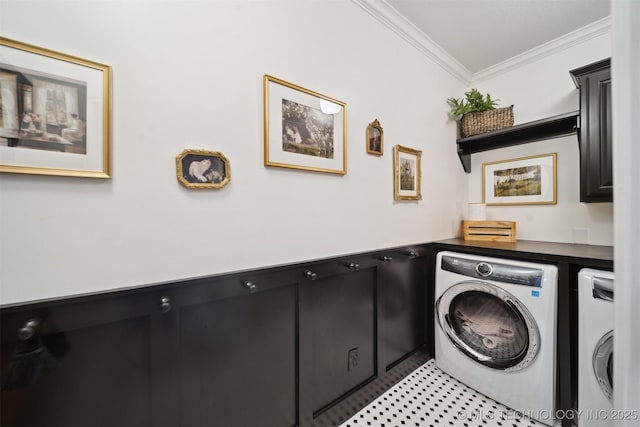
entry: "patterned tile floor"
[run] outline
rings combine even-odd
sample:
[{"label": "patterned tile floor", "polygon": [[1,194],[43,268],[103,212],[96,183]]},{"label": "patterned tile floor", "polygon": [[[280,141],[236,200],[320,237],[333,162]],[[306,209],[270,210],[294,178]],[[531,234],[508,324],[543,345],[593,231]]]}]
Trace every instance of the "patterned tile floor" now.
[{"label": "patterned tile floor", "polygon": [[528,418],[470,388],[438,369],[433,359],[427,362],[342,424],[341,427],[357,427],[364,426],[387,427],[415,426],[420,427],[442,427],[446,426],[467,427],[523,427],[544,426],[544,424]]}]

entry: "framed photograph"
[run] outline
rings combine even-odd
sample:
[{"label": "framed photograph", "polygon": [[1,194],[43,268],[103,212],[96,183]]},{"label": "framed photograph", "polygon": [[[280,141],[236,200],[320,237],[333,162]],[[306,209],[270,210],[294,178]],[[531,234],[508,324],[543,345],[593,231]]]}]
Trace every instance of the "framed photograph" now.
[{"label": "framed photograph", "polygon": [[556,191],[556,153],[542,155],[519,158],[483,164],[483,202],[487,205],[514,205],[537,204],[557,204]]},{"label": "framed photograph", "polygon": [[103,64],[5,38],[0,37],[0,172],[103,178],[111,178],[111,67]]},{"label": "framed photograph", "polygon": [[265,74],[264,80],[264,165],[337,174],[346,174],[346,104],[340,101]]},{"label": "framed photograph", "polygon": [[380,156],[383,155],[383,130],[381,125],[379,121],[376,119],[368,125],[367,130],[367,137],[366,141],[367,145],[367,153]]},{"label": "framed photograph", "polygon": [[231,176],[229,160],[220,152],[194,149],[186,149],[179,154],[176,158],[177,176],[178,181],[184,186],[188,188],[201,189],[218,189],[223,187],[229,183]]},{"label": "framed photograph", "polygon": [[397,145],[394,148],[394,200],[421,200],[421,151]]}]

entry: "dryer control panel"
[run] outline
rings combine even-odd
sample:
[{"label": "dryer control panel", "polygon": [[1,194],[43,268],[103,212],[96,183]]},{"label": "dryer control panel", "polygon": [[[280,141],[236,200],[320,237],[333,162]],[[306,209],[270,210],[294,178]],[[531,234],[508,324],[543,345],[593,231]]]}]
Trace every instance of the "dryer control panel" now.
[{"label": "dryer control panel", "polygon": [[441,268],[444,270],[470,277],[482,279],[489,279],[495,281],[535,287],[542,287],[543,270],[523,266],[498,263],[448,256],[442,256]]}]

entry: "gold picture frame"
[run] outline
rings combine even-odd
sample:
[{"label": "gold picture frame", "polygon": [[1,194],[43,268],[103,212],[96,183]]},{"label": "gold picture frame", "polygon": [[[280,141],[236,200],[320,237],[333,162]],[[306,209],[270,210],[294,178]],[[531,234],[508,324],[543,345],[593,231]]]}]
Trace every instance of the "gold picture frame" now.
[{"label": "gold picture frame", "polygon": [[383,128],[377,118],[367,126],[366,139],[366,149],[367,153],[375,155],[382,156],[384,149],[384,139]]},{"label": "gold picture frame", "polygon": [[231,172],[229,160],[221,152],[198,149],[184,149],[176,158],[176,163],[177,179],[183,186],[193,189],[219,189],[224,187],[230,182],[231,176]]},{"label": "gold picture frame", "polygon": [[552,153],[484,163],[482,167],[482,179],[483,201],[487,206],[508,205],[557,204],[557,153]]},{"label": "gold picture frame", "polygon": [[394,145],[394,200],[422,200],[421,189],[421,159],[422,151],[398,145]]},{"label": "gold picture frame", "polygon": [[346,103],[274,77],[264,74],[264,166],[271,166],[344,175],[347,171],[347,137]]},{"label": "gold picture frame", "polygon": [[104,64],[6,38],[0,36],[0,86],[2,90],[0,98],[0,172],[98,178],[111,178],[111,127],[112,99],[111,90],[112,68]]}]

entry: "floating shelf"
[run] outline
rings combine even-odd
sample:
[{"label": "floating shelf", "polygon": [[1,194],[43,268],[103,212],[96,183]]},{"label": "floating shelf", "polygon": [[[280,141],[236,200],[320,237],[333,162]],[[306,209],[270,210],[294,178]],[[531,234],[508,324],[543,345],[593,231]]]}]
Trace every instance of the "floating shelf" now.
[{"label": "floating shelf", "polygon": [[575,134],[579,126],[579,119],[580,115],[578,111],[572,112],[514,126],[495,131],[469,137],[457,139],[457,148],[458,154],[465,172],[470,174],[471,170],[471,154],[495,149],[518,145],[536,141],[560,137]]}]

